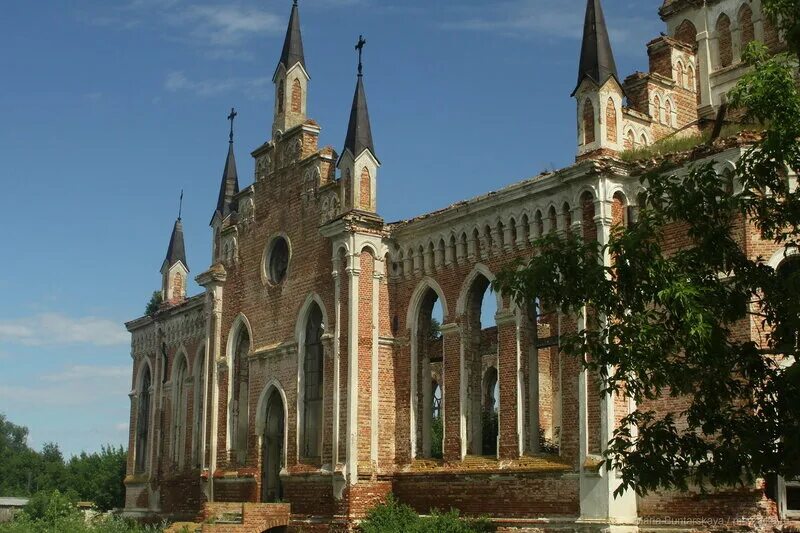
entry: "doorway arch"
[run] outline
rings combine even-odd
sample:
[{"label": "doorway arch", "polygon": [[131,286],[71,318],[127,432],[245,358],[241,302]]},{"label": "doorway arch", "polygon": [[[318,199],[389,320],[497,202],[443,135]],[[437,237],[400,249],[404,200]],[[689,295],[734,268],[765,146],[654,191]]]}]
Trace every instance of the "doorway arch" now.
[{"label": "doorway arch", "polygon": [[277,388],[273,388],[266,401],[262,450],[262,484],[261,499],[263,503],[277,502],[281,500],[283,495],[280,473],[284,465],[285,419],[285,408],[282,396]]}]

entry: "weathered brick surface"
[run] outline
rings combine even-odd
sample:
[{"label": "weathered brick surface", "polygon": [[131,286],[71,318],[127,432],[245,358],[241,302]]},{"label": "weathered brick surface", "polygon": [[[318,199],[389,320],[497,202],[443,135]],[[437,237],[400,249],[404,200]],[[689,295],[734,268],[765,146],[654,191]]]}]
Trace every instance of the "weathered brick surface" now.
[{"label": "weathered brick surface", "polygon": [[[490,514],[504,528],[550,529],[553,524],[569,524],[580,515],[581,454],[603,452],[600,385],[597,375],[587,375],[585,403],[580,400],[581,361],[560,354],[556,337],[577,331],[578,320],[540,302],[538,317],[503,295],[498,299],[496,325],[480,322],[482,298],[496,298],[485,290],[496,273],[537,252],[532,243],[547,232],[579,233],[587,240],[598,239],[598,224],[624,225],[639,182],[632,166],[602,158],[619,155],[607,146],[622,136],[627,149],[673,134],[696,133],[699,72],[694,26],[681,24],[674,39],[662,36],[648,44],[650,73],[632,75],[624,81],[628,107],[618,110],[605,92],[596,109],[581,94],[579,121],[586,143],[599,142],[573,166],[407,222],[386,225],[372,214],[373,178],[366,168],[336,179],[336,152],[319,148],[317,123],[306,119],[255,151],[257,181],[239,195],[240,212],[223,222],[214,239],[217,252],[212,271],[224,271],[221,301],[194,299],[168,302],[154,318],[135,321],[126,508],[138,511],[149,510],[173,517],[199,517],[201,522],[224,513],[242,516],[242,524],[203,524],[203,531],[260,533],[272,525],[294,531],[350,531],[372,506],[391,492],[420,512],[453,507],[468,515]],[[639,500],[639,515],[646,518],[750,515],[774,521],[776,509],[759,486],[702,497],[693,493],[651,495]],[[324,316],[321,443],[320,457],[303,457],[303,341],[309,305],[320,305]],[[286,402],[284,463],[280,476],[285,507],[258,506],[264,487],[264,424],[268,387],[276,387]],[[443,460],[423,457],[423,392],[419,384],[435,379],[442,389]],[[135,472],[138,378],[145,363],[152,369],[151,443],[145,470]],[[499,393],[498,456],[485,457],[473,425],[492,396],[484,377],[496,368]],[[229,446],[229,401],[236,396],[236,373],[246,385],[247,442],[244,461],[237,461]],[[428,291],[444,310],[442,339],[431,341],[413,332],[430,319],[430,311],[412,297]],[[291,251],[285,280],[270,279],[267,248],[277,236],[287,239]],[[769,257],[775,249],[744,222],[736,228],[748,253]],[[178,387],[171,380],[180,353],[189,372],[184,410],[176,409]],[[689,245],[684,226],[666,230],[663,243],[672,250]],[[232,350],[239,326],[246,329],[251,344],[241,362],[234,362]],[[684,409],[686,398],[668,398],[641,408],[676,413]],[[304,114],[301,83],[290,80],[289,113]],[[540,432],[558,448],[558,455],[531,455]],[[630,409],[625,397],[608,398],[617,425]],[[743,41],[751,37],[752,14],[743,9],[737,20]],[[735,334],[743,340],[763,334],[755,325],[742,324]],[[219,343],[208,327],[216,328],[215,305],[221,310]],[[417,409],[412,418],[412,378],[416,374]],[[586,441],[580,442],[581,408],[586,422]],[[196,421],[203,412],[208,414],[205,435]],[[201,365],[209,338],[212,361]],[[363,240],[380,244],[376,250],[357,244]],[[606,137],[596,140],[598,129],[604,120]],[[420,367],[423,352],[431,359],[428,368]],[[589,309],[587,319],[591,328],[597,319]],[[213,485],[214,504],[204,501]],[[358,445],[349,450],[350,429]],[[346,479],[355,463],[357,479]],[[412,347],[419,357],[412,369]],[[531,419],[538,412],[539,428]]]}]

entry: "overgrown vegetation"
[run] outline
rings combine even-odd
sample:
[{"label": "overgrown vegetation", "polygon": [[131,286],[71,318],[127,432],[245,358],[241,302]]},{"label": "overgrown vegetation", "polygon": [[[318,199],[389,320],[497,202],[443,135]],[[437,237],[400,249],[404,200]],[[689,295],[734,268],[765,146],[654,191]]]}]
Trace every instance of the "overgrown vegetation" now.
[{"label": "overgrown vegetation", "polygon": [[432,511],[430,516],[421,517],[410,507],[399,502],[391,493],[386,502],[378,505],[369,511],[365,520],[361,522],[360,528],[363,533],[482,533],[496,531],[494,525],[487,519],[469,519],[461,517],[456,509],[445,513],[436,510]]},{"label": "overgrown vegetation", "polygon": [[164,527],[150,526],[144,526],[110,515],[101,515],[91,518],[85,517],[83,513],[76,508],[74,498],[57,491],[51,492],[42,492],[33,497],[26,508],[9,523],[0,523],[0,533],[157,533],[162,531]]},{"label": "overgrown vegetation", "polygon": [[431,457],[437,459],[443,459],[443,420],[441,415],[433,418],[431,425]]},{"label": "overgrown vegetation", "polygon": [[27,443],[28,429],[11,423],[0,413],[0,496],[31,496],[40,492],[50,494],[56,490],[74,500],[92,501],[102,511],[124,506],[124,481],[127,455],[122,447],[104,446],[99,453],[83,453],[66,460],[56,444],[46,443],[40,452],[30,448]]},{"label": "overgrown vegetation", "polygon": [[[637,148],[621,152],[619,156],[623,161],[632,162],[661,157],[667,155],[689,151],[697,147],[708,143],[711,137],[711,130],[691,135],[672,135],[648,146],[641,146]],[[722,127],[718,138],[729,137],[746,130],[758,130],[762,129],[755,124],[745,123],[729,123]]]},{"label": "overgrown vegetation", "polygon": [[[537,243],[538,254],[522,265],[514,265],[500,273],[494,287],[524,303],[536,297],[574,318],[590,310],[588,328],[561,336],[561,350],[602,378],[604,392],[631,398],[637,409],[622,419],[605,452],[607,463],[621,474],[620,490],[632,489],[641,494],[664,488],[686,490],[690,484],[703,488],[751,484],[758,478],[777,473],[790,478],[800,475],[800,262],[791,262],[777,271],[742,245],[743,219],[748,219],[761,238],[788,257],[800,250],[800,190],[787,173],[800,173],[800,97],[796,80],[796,63],[787,54],[770,58],[764,45],[751,42],[743,56],[753,67],[728,96],[732,108],[746,110],[748,121],[766,125],[763,135],[738,161],[730,176],[719,176],[714,162],[692,165],[684,176],[655,173],[644,176],[638,214],[626,227],[616,227],[607,243],[583,242],[578,235],[548,235]],[[683,398],[685,409],[664,411],[664,398]],[[681,228],[690,244],[674,249],[675,228]],[[749,337],[750,323],[759,328],[757,343]],[[745,327],[748,335],[736,335]]]}]

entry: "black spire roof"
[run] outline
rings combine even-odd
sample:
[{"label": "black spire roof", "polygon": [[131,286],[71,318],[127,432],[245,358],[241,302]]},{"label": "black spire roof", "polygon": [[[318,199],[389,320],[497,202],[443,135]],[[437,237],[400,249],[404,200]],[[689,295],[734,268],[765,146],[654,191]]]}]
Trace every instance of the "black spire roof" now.
[{"label": "black spire roof", "polygon": [[618,80],[618,75],[605,20],[600,0],[587,0],[587,5],[577,85],[573,92],[573,96],[582,82],[587,77],[599,85],[603,85],[611,76]]},{"label": "black spire roof", "polygon": [[293,4],[286,35],[279,64],[284,66],[288,70],[298,63],[305,69],[306,67],[300,25],[299,12],[297,0],[295,0]]},{"label": "black spire roof", "polygon": [[188,264],[186,258],[182,222],[180,217],[177,218],[172,231],[166,256],[162,269],[166,268],[169,269],[179,261],[188,269]]},{"label": "black spire roof", "polygon": [[231,140],[224,168],[215,216],[218,212],[223,219],[236,209],[232,198],[239,193],[239,188],[238,177],[233,147],[233,142]]},{"label": "black spire roof", "polygon": [[377,157],[375,154],[367,103],[363,81],[363,76],[359,74],[355,91],[344,148],[345,150],[349,150],[354,157],[358,157],[365,149],[369,149],[373,156]]}]

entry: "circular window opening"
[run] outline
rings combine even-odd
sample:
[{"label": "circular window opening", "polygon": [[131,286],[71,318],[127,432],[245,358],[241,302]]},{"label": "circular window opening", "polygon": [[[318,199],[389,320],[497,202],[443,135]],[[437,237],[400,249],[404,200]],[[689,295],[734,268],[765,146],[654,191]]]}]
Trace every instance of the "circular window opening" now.
[{"label": "circular window opening", "polygon": [[284,237],[277,237],[273,242],[269,253],[268,268],[268,273],[269,281],[274,284],[279,284],[285,279],[288,267],[290,251],[288,243]]}]

